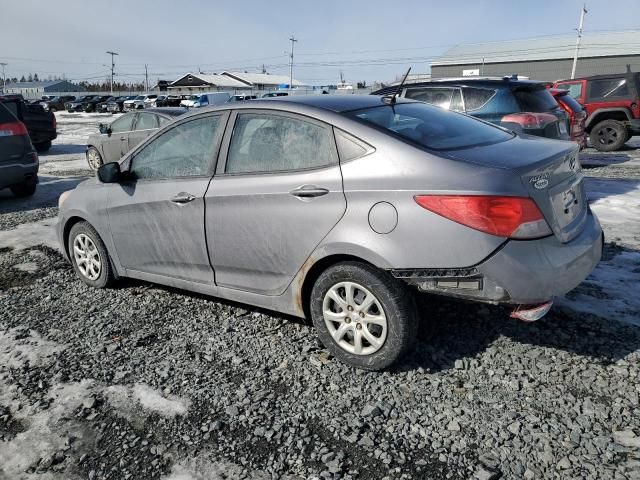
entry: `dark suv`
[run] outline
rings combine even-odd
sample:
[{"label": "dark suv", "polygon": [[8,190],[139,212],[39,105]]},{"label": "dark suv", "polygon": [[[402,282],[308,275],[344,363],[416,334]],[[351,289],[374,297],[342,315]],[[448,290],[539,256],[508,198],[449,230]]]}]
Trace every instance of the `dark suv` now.
[{"label": "dark suv", "polygon": [[[475,78],[439,79],[426,82],[407,84],[402,87],[401,96],[430,103],[450,110],[462,112],[517,132],[557,139],[569,140],[568,115],[558,104],[546,87],[547,83],[520,79],[516,76],[499,78]],[[376,95],[388,95],[396,91],[397,86],[392,86],[372,93]]]},{"label": "dark suv", "polygon": [[600,151],[612,151],[620,149],[633,135],[640,134],[640,73],[626,73],[595,76],[559,81],[554,84],[554,88],[568,90],[570,95],[583,105],[587,112],[587,117],[585,127],[593,146]]},{"label": "dark suv", "polygon": [[26,127],[13,113],[0,102],[0,190],[9,187],[14,195],[21,197],[32,195],[35,191],[38,180],[37,175],[39,167],[38,156],[33,146]]}]

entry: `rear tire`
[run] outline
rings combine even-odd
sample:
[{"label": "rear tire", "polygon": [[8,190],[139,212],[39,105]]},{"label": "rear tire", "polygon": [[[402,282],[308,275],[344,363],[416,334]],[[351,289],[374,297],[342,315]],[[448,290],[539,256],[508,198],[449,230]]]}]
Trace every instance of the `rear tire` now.
[{"label": "rear tire", "polygon": [[594,126],[590,132],[590,139],[593,147],[600,151],[606,152],[619,150],[628,139],[627,135],[628,135],[626,127],[621,122],[614,120],[605,120]]},{"label": "rear tire", "polygon": [[52,146],[52,142],[53,141],[49,140],[44,142],[34,144],[36,151],[41,153],[44,152],[48,151],[51,147]]},{"label": "rear tire", "polygon": [[92,146],[87,149],[86,156],[87,161],[90,168],[95,171],[104,164],[104,162],[99,151],[94,147]]},{"label": "rear tire", "polygon": [[72,265],[77,276],[86,284],[95,288],[104,288],[109,286],[114,283],[115,278],[108,253],[105,246],[97,232],[92,225],[85,221],[81,221],[72,226],[68,239],[68,250]]},{"label": "rear tire", "polygon": [[22,198],[31,196],[35,193],[37,186],[37,176],[27,180],[20,184],[14,185],[9,188],[15,197]]},{"label": "rear tire", "polygon": [[316,281],[311,292],[310,305],[311,316],[318,333],[319,339],[333,355],[346,364],[368,370],[380,370],[390,366],[413,348],[417,333],[417,318],[415,304],[412,296],[404,284],[387,273],[367,264],[356,262],[344,262],[333,266],[322,273]]}]

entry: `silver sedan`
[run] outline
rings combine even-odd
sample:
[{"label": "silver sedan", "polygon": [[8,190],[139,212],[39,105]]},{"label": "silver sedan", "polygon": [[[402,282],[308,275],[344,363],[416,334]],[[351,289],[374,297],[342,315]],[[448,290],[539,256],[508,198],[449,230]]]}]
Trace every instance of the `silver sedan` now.
[{"label": "silver sedan", "polygon": [[143,112],[132,112],[124,114],[108,125],[100,124],[98,134],[90,135],[87,141],[86,157],[90,168],[97,170],[102,164],[118,161],[123,155],[157,130],[171,122],[178,116],[187,113],[187,109],[167,107],[169,108],[160,108],[148,109]]},{"label": "silver sedan", "polygon": [[102,165],[96,175],[60,197],[58,233],[62,248],[82,282],[102,289],[121,277],[133,277],[312,319],[322,342],[339,360],[371,371],[387,367],[411,349],[416,336],[418,314],[413,293],[441,294],[481,302],[512,304],[514,317],[531,322],[548,312],[553,298],[575,288],[592,270],[600,259],[604,235],[585,197],[576,144],[516,134],[473,118],[418,102],[393,97],[321,95],[227,104],[185,115],[148,138],[118,162]]}]

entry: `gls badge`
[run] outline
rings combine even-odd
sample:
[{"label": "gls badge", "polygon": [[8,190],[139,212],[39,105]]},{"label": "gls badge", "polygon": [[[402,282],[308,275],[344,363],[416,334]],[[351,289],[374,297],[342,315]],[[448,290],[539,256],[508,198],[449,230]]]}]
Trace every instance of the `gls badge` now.
[{"label": "gls badge", "polygon": [[536,189],[543,189],[547,187],[549,183],[547,177],[549,177],[550,173],[546,171],[546,173],[530,178],[529,182],[530,181]]}]

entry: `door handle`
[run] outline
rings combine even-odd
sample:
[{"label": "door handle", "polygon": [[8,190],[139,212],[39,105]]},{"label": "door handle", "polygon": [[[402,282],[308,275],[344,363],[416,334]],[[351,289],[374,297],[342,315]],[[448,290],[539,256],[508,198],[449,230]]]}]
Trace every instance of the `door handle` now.
[{"label": "door handle", "polygon": [[328,194],[329,190],[312,185],[304,185],[300,187],[291,191],[290,194],[299,198],[312,198],[322,196]]},{"label": "door handle", "polygon": [[121,138],[119,139],[123,141],[127,139],[124,135],[123,137],[119,137]]},{"label": "door handle", "polygon": [[196,199],[196,197],[188,193],[184,192],[181,192],[176,195],[169,200],[172,202],[181,205],[188,203]]}]

